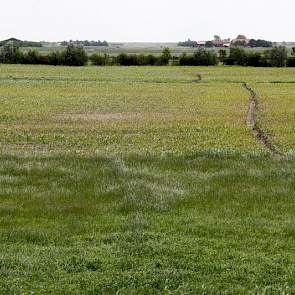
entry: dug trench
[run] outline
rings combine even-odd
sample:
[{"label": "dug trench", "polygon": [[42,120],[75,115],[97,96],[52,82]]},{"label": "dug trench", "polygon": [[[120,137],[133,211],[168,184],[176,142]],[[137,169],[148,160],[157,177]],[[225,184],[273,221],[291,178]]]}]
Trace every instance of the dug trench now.
[{"label": "dug trench", "polygon": [[262,128],[260,128],[256,117],[256,114],[258,106],[258,102],[257,93],[245,82],[243,82],[243,86],[250,94],[249,105],[246,117],[246,123],[249,129],[251,129],[258,142],[265,148],[275,155],[279,155],[281,156],[283,155],[274,144],[272,141]]},{"label": "dug trench", "polygon": [[[273,142],[263,129],[259,127],[259,124],[256,115],[258,107],[258,100],[257,93],[245,82],[241,82],[243,83],[243,87],[250,93],[249,105],[248,110],[246,116],[246,123],[249,129],[252,130],[253,134],[258,142],[266,149],[275,155],[283,156],[283,155],[275,145]],[[201,74],[197,74],[197,79],[194,81],[198,83],[202,81],[202,77]]]}]

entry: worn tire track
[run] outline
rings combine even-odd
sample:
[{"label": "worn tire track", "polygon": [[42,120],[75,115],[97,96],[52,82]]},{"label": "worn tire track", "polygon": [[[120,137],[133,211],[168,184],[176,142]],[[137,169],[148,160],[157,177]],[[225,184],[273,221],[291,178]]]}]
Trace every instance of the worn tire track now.
[{"label": "worn tire track", "polygon": [[258,106],[258,102],[257,93],[245,82],[243,82],[243,86],[250,94],[250,98],[249,105],[246,117],[246,122],[249,129],[251,129],[258,142],[265,148],[275,155],[283,155],[273,143],[269,137],[264,131],[264,130],[259,127],[257,119],[255,114],[257,110]]}]

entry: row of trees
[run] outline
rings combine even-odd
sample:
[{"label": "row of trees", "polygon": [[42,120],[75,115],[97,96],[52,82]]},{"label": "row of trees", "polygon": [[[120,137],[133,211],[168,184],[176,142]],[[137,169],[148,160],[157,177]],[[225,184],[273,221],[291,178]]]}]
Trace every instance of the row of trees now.
[{"label": "row of trees", "polygon": [[93,65],[101,66],[106,65],[112,65],[133,66],[137,66],[152,65],[150,66],[159,65],[165,65],[169,64],[169,63],[172,58],[172,56],[169,48],[165,48],[160,56],[149,55],[145,55],[141,54],[140,55],[132,54],[127,54],[123,53],[118,55],[119,56],[111,56],[107,54],[102,55],[98,54],[92,54],[89,59]]},{"label": "row of trees", "polygon": [[191,55],[183,54],[179,57],[179,61],[178,64],[182,66],[188,65],[191,66],[202,66],[217,65],[219,61],[217,55],[214,51],[210,50],[207,50],[200,48],[195,53]]},{"label": "row of trees", "polygon": [[42,47],[42,43],[40,42],[28,41],[24,41],[13,38],[12,38],[0,42],[0,47],[5,46],[7,44],[12,43],[16,45],[18,47]]},{"label": "row of trees", "polygon": [[221,62],[225,65],[256,66],[254,67],[274,67],[295,66],[295,46],[292,50],[291,57],[288,57],[288,53],[286,48],[281,46],[259,52],[260,51],[247,51],[242,48],[231,48],[229,52],[224,49],[220,49],[218,54],[213,50],[209,50],[202,48],[197,49],[195,53],[190,55],[184,54],[179,57],[173,57],[169,48],[165,48],[160,56],[128,54],[123,53],[117,56],[93,54],[89,57],[83,47],[75,45],[72,43],[67,46],[67,48],[61,51],[55,51],[51,52],[47,55],[43,55],[35,50],[30,50],[26,52],[22,52],[18,46],[12,42],[3,46],[0,50],[0,63],[17,64],[38,64],[57,65],[80,66],[87,65],[89,60],[93,65],[101,66],[106,65],[138,66],[149,65],[166,65],[170,63],[177,65],[183,66],[187,65],[192,66],[203,66],[216,65]]},{"label": "row of trees", "polygon": [[216,65],[220,62],[226,65],[238,65],[242,66],[265,67],[295,67],[295,47],[293,48],[290,58],[288,55],[287,49],[281,46],[258,52],[260,51],[246,51],[245,49],[237,47],[230,48],[229,55],[227,50],[223,49],[220,49],[218,55],[213,51],[208,50],[204,49],[198,49],[194,54],[190,55],[184,54],[180,56],[179,61],[179,65],[201,66],[202,65]]},{"label": "row of trees", "polygon": [[169,48],[165,48],[160,56],[149,55],[121,54],[117,56],[111,56],[107,54],[102,55],[96,54],[92,54],[89,58],[83,47],[72,43],[67,46],[65,50],[51,52],[47,55],[42,55],[36,50],[30,50],[26,52],[22,52],[18,46],[12,42],[2,47],[0,51],[0,63],[11,64],[41,64],[54,65],[83,66],[87,64],[89,60],[94,65],[100,66],[101,65],[120,65],[124,66],[139,65],[167,65],[172,58],[172,56]]},{"label": "row of trees", "polygon": [[178,42],[178,45],[176,46],[187,47],[198,47],[198,43],[197,41],[193,41],[190,39],[186,40],[188,41]]},{"label": "row of trees", "polygon": [[260,52],[247,51],[241,48],[231,48],[228,57],[225,50],[219,50],[219,60],[226,65],[239,65],[243,66],[266,67],[276,67],[295,66],[295,48],[292,49],[291,57],[288,57],[288,53],[286,48],[282,46],[278,47],[275,47],[271,49]]},{"label": "row of trees", "polygon": [[260,47],[269,48],[273,47],[273,43],[270,41],[260,39],[254,40],[256,39],[250,39],[248,45],[246,46],[253,48]]},{"label": "row of trees", "polygon": [[231,41],[230,39],[226,39],[222,40],[218,35],[214,35],[214,40],[210,41],[206,41],[205,43],[200,44],[196,41],[192,41],[191,39],[186,40],[188,41],[180,42],[179,41],[178,46],[187,47],[203,47],[207,48],[220,47],[245,47],[256,48],[260,47],[269,48],[273,47],[273,43],[270,41],[259,39],[252,39],[248,40],[245,36],[241,35],[240,35],[235,39]]},{"label": "row of trees", "polygon": [[98,40],[98,41],[81,40],[77,40],[75,41],[72,40],[68,41],[62,41],[61,44],[63,46],[67,46],[72,43],[76,44],[74,45],[87,46],[92,46],[103,47],[108,47],[109,45],[107,41],[102,41]]},{"label": "row of trees", "polygon": [[36,50],[29,50],[23,53],[15,43],[10,43],[12,44],[7,44],[1,48],[0,53],[0,63],[11,64],[37,64],[58,65],[81,66],[85,65],[88,60],[87,54],[83,48],[79,46],[69,45],[65,50],[61,51],[56,51],[52,52],[47,55],[42,55]]}]

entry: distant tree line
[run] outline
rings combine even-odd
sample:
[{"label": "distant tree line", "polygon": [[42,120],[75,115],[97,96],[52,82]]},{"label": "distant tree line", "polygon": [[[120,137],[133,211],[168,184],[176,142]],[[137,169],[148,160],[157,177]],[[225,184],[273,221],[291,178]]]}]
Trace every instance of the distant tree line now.
[{"label": "distant tree line", "polygon": [[93,65],[101,66],[104,65],[110,65],[133,66],[143,66],[148,65],[152,66],[157,65],[168,65],[172,57],[171,53],[169,48],[164,48],[160,56],[148,55],[138,54],[140,55],[134,54],[127,54],[123,53],[116,56],[111,56],[107,54],[102,54],[104,55],[93,53],[89,58],[89,59]]},{"label": "distant tree line", "polygon": [[61,44],[63,46],[67,46],[72,43],[76,45],[85,46],[89,46],[104,47],[108,47],[109,45],[107,41],[99,41],[101,40],[95,41],[91,40],[93,41],[83,40],[85,41],[80,40],[76,40],[76,41],[71,40],[69,41],[62,41]]},{"label": "distant tree line", "polygon": [[270,41],[260,39],[254,40],[256,39],[250,39],[248,45],[248,47],[254,48],[256,47],[260,47],[269,48],[273,47],[273,43]]},{"label": "distant tree line", "polygon": [[42,43],[40,42],[28,41],[24,41],[13,38],[6,40],[0,42],[0,47],[2,47],[7,44],[9,43],[13,43],[14,44],[18,47],[42,47]]},{"label": "distant tree line", "polygon": [[0,53],[0,63],[11,64],[34,64],[57,65],[82,66],[86,64],[88,60],[88,56],[83,47],[70,44],[65,50],[61,51],[55,51],[51,52],[47,55],[42,55],[36,50],[31,49],[26,52],[22,52],[18,46],[14,43],[8,43],[1,48]]},{"label": "distant tree line", "polygon": [[217,55],[214,51],[201,48],[199,48],[194,54],[188,55],[184,53],[179,58],[179,65],[183,66],[187,65],[188,66],[202,66],[217,65],[219,61]]},{"label": "distant tree line", "polygon": [[93,54],[88,56],[86,52],[82,46],[71,43],[63,50],[59,51],[53,51],[48,54],[41,54],[36,50],[31,49],[25,52],[21,51],[17,44],[13,43],[6,43],[0,50],[0,63],[11,64],[34,64],[74,66],[84,66],[90,63],[97,66],[111,65],[132,66],[143,66],[147,65],[154,66],[168,65],[169,64],[183,66],[213,66],[221,63],[225,65],[254,66],[252,67],[295,67],[295,47],[292,49],[291,56],[288,56],[287,48],[282,46],[264,50],[260,52],[256,51],[248,51],[243,48],[235,47],[230,48],[229,52],[225,49],[220,49],[218,54],[213,50],[199,48],[192,54],[183,54],[179,57],[172,56],[169,48],[165,48],[160,56],[150,55],[145,55],[127,54],[123,53],[116,56],[111,56],[107,54]]},{"label": "distant tree line", "polygon": [[52,65],[59,66],[57,65],[72,66],[82,66],[87,65],[89,60],[94,65],[100,66],[105,65],[114,65],[131,66],[135,65],[139,66],[148,65],[168,65],[172,57],[172,56],[169,48],[165,48],[160,56],[149,55],[121,54],[117,56],[111,56],[107,54],[99,55],[101,54],[93,54],[89,57],[82,46],[71,43],[63,50],[59,51],[53,51],[46,55],[45,54],[41,54],[36,50],[31,49],[26,52],[22,52],[16,43],[8,43],[0,49],[0,63],[9,64],[37,64]]},{"label": "distant tree line", "polygon": [[198,47],[198,45],[197,41],[193,41],[189,39],[187,41],[181,42],[178,43],[178,46],[187,47],[191,47],[195,48],[193,47]]},{"label": "distant tree line", "polygon": [[[259,39],[251,39],[248,41],[245,36],[239,34],[238,39],[239,37],[243,38],[242,37],[245,39],[241,39],[233,40],[231,44],[232,47],[238,47],[236,46],[243,47],[257,48],[260,47],[265,48],[269,48],[273,47],[273,43],[270,41]],[[203,44],[199,44],[197,41],[193,41],[189,39],[187,41],[181,42],[178,43],[178,46],[187,47],[193,47],[191,48],[200,47],[210,48],[217,47],[224,47],[224,43],[229,42],[229,39],[225,40],[221,40],[219,36],[213,36],[215,37],[214,41],[207,41]]]},{"label": "distant tree line", "polygon": [[250,51],[243,48],[238,47],[234,47],[230,48],[229,53],[224,49],[220,49],[218,56],[214,51],[201,48],[198,49],[195,53],[190,55],[184,54],[179,57],[179,65],[186,66],[216,65],[220,63],[227,65],[251,66],[254,67],[295,67],[295,47],[292,49],[291,56],[288,56],[288,52],[286,47],[281,46],[275,47],[260,52],[256,51]]},{"label": "distant tree line", "polygon": [[275,47],[271,49],[265,50],[261,52],[246,51],[245,49],[241,48],[231,48],[228,56],[224,56],[224,52],[220,52],[219,56],[222,55],[222,62],[226,65],[238,65],[242,66],[265,67],[276,67],[295,66],[294,57],[295,59],[295,48],[292,49],[292,53],[291,57],[288,57],[288,53],[286,47],[281,46],[279,47]]}]

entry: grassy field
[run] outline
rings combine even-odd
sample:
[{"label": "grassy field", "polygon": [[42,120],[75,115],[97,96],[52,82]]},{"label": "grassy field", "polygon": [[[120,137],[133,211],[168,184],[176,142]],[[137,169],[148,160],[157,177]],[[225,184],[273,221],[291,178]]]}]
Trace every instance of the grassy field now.
[{"label": "grassy field", "polygon": [[[84,47],[88,54],[97,53],[102,53],[100,54],[106,53],[112,55],[117,55],[121,53],[132,54],[147,54],[160,55],[165,47],[169,47],[173,55],[178,56],[185,52],[188,53],[192,53],[197,49],[195,48],[183,47],[177,46],[177,43],[146,43],[137,42],[133,43],[110,43],[108,47],[100,47],[90,46]],[[53,50],[62,50],[66,47],[60,46],[53,46],[49,47],[43,46],[45,47],[33,48],[42,53],[47,53]],[[24,52],[30,48],[23,48]]]},{"label": "grassy field", "polygon": [[[95,53],[102,54],[106,53],[115,56],[122,53],[131,54],[146,54],[161,55],[164,48],[166,47],[170,48],[171,52],[173,56],[179,56],[184,53],[191,54],[195,52],[197,48],[177,46],[177,43],[169,42],[171,43],[158,43],[132,42],[130,43],[110,43],[108,47],[98,47],[90,46],[84,47],[87,53],[90,54]],[[31,48],[22,48],[23,51],[27,51],[29,49],[35,49],[41,53],[46,54],[51,51],[56,50],[62,50],[66,48],[62,46],[43,46],[45,47]],[[252,51],[263,51],[267,48],[247,48],[247,50]],[[213,50],[217,53],[221,48],[210,48],[208,49]],[[291,48],[288,48],[289,54],[291,54]],[[228,51],[230,49],[224,48]]]},{"label": "grassy field", "polygon": [[[0,72],[0,201],[0,294],[295,294],[295,235],[294,222],[295,172],[294,145],[295,103],[293,69],[221,67],[89,67],[78,68],[9,65],[0,65]],[[247,83],[257,92],[259,103],[256,115],[259,125],[284,155],[275,156],[258,142],[245,123],[250,94],[243,88],[243,82]],[[198,74],[203,77],[198,83]]]}]

